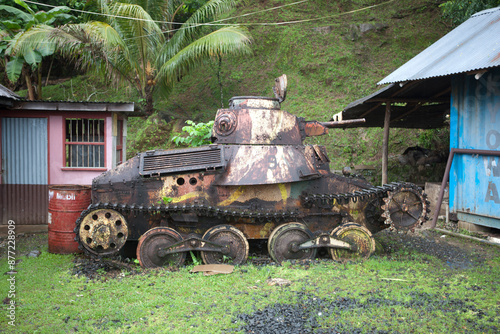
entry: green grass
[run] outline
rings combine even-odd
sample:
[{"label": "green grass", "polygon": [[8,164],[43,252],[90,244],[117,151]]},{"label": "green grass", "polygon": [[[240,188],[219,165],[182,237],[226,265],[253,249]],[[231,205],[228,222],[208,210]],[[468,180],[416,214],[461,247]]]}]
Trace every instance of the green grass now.
[{"label": "green grass", "polygon": [[[481,263],[470,269],[453,269],[435,257],[396,245],[392,240],[382,240],[383,244],[400,250],[388,254],[379,247],[377,253],[365,262],[336,263],[329,260],[322,260],[310,265],[259,266],[251,265],[238,266],[232,274],[209,276],[190,274],[191,264],[174,273],[164,270],[140,270],[136,275],[123,270],[111,277],[103,272],[94,280],[71,275],[74,255],[55,255],[47,252],[46,235],[42,235],[34,242],[27,238],[20,238],[17,242],[21,249],[23,243],[30,242],[30,248],[25,246],[26,252],[39,243],[43,254],[37,258],[25,258],[25,250],[20,249],[16,257],[23,260],[17,265],[16,286],[16,328],[8,326],[5,321],[6,305],[2,305],[2,328],[7,333],[66,333],[76,331],[86,333],[104,332],[109,333],[137,332],[148,333],[219,333],[238,330],[244,324],[238,316],[244,313],[249,314],[276,304],[290,304],[300,308],[308,306],[308,300],[321,299],[324,305],[334,305],[330,308],[307,310],[318,321],[318,329],[343,329],[346,333],[358,329],[365,333],[385,330],[391,333],[494,333],[500,319],[500,306],[498,302],[498,278],[500,274],[500,258],[498,249],[487,247],[489,256]],[[289,287],[268,286],[266,282],[267,278],[282,278],[292,281]],[[0,260],[0,272],[8,271],[4,254]],[[7,275],[0,283],[0,291],[7,291]]]}]

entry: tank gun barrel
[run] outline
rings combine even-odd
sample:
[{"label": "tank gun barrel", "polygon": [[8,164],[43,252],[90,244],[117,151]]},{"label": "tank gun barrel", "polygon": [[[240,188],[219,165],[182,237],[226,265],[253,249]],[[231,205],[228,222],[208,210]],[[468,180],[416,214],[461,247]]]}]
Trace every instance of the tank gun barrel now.
[{"label": "tank gun barrel", "polygon": [[361,119],[357,119],[338,121],[320,122],[321,125],[328,128],[339,128],[343,127],[347,125],[351,125],[356,124],[365,123],[365,118],[359,118]]},{"label": "tank gun barrel", "polygon": [[364,123],[366,119],[363,118],[359,119],[348,120],[338,121],[321,122],[315,121],[305,121],[304,124],[303,132],[307,137],[324,135],[328,133],[328,128],[342,128],[354,124]]}]

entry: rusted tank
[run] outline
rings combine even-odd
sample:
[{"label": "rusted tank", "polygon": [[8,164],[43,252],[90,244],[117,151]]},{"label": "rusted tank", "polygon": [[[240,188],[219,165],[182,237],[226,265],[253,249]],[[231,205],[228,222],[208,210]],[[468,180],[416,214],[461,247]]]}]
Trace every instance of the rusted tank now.
[{"label": "rusted tank", "polygon": [[362,178],[331,173],[325,147],[317,145],[303,145],[306,137],[326,134],[329,128],[344,127],[347,122],[328,122],[308,121],[282,110],[280,106],[286,95],[286,75],[277,79],[274,89],[276,98],[258,97],[232,97],[228,109],[218,109],[213,129],[211,145],[195,148],[168,150],[155,150],[144,152],[94,179],[92,186],[92,203],[76,222],[76,239],[84,250],[95,255],[109,255],[119,251],[129,241],[138,241],[137,256],[142,267],[181,266],[188,251],[200,251],[203,261],[208,264],[219,263],[241,264],[247,260],[249,250],[248,239],[267,239],[269,255],[279,263],[286,260],[305,260],[314,258],[318,248],[327,247],[333,259],[346,259],[370,256],[376,248],[372,234],[386,228],[409,231],[428,219],[426,196],[419,187],[408,183],[396,183],[375,187]]}]

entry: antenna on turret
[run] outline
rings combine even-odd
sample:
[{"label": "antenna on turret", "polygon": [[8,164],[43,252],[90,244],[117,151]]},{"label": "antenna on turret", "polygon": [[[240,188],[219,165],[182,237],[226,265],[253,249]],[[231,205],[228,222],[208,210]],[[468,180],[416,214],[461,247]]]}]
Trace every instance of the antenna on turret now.
[{"label": "antenna on turret", "polygon": [[281,104],[286,99],[287,87],[287,77],[284,73],[283,75],[275,79],[275,84],[273,88],[273,93],[274,91],[275,96]]}]

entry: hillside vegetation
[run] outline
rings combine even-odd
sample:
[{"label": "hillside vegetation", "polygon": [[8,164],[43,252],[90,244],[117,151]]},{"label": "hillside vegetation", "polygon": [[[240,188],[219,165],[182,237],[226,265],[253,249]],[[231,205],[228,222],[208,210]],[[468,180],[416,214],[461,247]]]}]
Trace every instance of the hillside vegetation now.
[{"label": "hillside vegetation", "polygon": [[[155,107],[159,112],[147,120],[139,118],[129,121],[129,154],[146,149],[171,147],[171,130],[180,131],[184,121],[189,119],[199,122],[206,122],[213,119],[218,108],[227,106],[229,98],[240,95],[273,96],[272,89],[274,78],[284,73],[288,75],[288,96],[281,108],[306,119],[328,120],[349,103],[379,89],[376,83],[440,38],[451,29],[442,19],[439,4],[443,1],[403,0],[394,1],[352,0],[329,1],[321,0],[303,2],[266,0],[254,1],[241,1],[231,16],[236,18],[226,22],[247,24],[253,38],[251,56],[231,57],[206,62],[181,80],[167,100],[156,100]],[[344,166],[370,165],[377,169],[372,174],[379,175],[382,129],[331,130],[329,135],[307,139],[308,143],[318,143],[326,146],[334,169],[340,169]],[[418,145],[431,149],[445,149],[448,141],[447,130],[419,130],[391,129],[391,161],[389,181],[406,180],[420,183],[426,180],[437,181],[443,176],[439,166],[421,167],[418,174],[414,167],[400,167],[396,157],[408,147]],[[85,75],[45,89],[44,98],[99,101],[127,100],[141,103],[132,90],[126,87],[111,87],[105,83]],[[378,5],[364,11],[364,7]],[[279,6],[276,10],[264,11]]]}]

